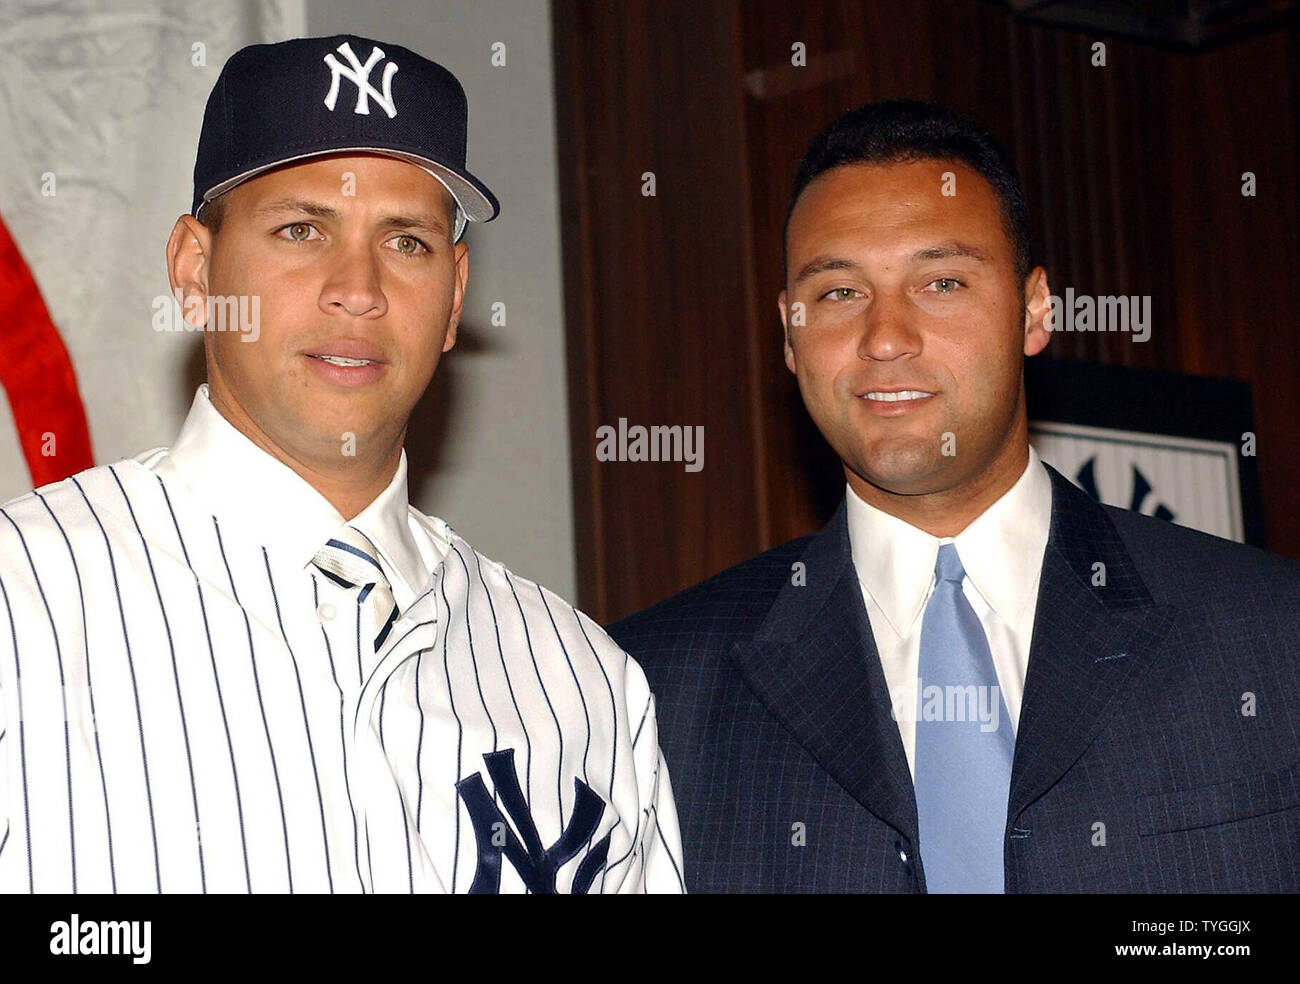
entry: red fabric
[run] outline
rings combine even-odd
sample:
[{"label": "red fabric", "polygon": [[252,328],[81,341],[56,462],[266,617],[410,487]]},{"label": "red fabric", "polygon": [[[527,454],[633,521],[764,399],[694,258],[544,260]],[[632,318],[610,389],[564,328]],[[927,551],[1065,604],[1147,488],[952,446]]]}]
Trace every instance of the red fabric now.
[{"label": "red fabric", "polygon": [[[70,357],[45,305],[38,286],[2,219],[0,221],[0,384],[6,393],[33,485],[38,487],[64,478],[92,466],[94,462],[86,416]],[[45,433],[54,433],[54,455],[42,455]]]}]

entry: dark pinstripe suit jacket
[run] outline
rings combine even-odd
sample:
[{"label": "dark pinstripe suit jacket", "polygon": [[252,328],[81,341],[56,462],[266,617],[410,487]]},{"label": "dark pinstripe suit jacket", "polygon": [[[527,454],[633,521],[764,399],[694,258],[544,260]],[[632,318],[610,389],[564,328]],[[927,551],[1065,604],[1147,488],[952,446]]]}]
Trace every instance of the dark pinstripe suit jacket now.
[{"label": "dark pinstripe suit jacket", "polygon": [[[1007,892],[1199,892],[1300,891],[1300,563],[1095,502],[1049,467],[1054,498],[1015,752],[1004,850]],[[777,547],[612,626],[610,633],[643,667],[656,694],[660,732],[681,820],[688,889],[695,892],[921,892],[926,884],[911,778],[851,558],[844,505],[821,532]],[[806,567],[806,586],[792,584],[795,561]],[[1093,586],[1097,563],[1104,564],[1105,586]]]}]

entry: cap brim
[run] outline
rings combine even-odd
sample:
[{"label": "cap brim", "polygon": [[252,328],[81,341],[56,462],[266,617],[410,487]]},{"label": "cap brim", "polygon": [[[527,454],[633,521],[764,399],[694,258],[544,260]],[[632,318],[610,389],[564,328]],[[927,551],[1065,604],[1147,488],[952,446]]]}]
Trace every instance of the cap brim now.
[{"label": "cap brim", "polygon": [[258,165],[223,181],[204,191],[199,208],[240,184],[269,170],[312,158],[350,152],[378,154],[406,161],[427,170],[443,183],[469,221],[488,222],[499,214],[499,204],[496,198],[484,184],[467,171],[458,171],[438,161],[409,152],[370,146],[353,146],[323,149]]}]

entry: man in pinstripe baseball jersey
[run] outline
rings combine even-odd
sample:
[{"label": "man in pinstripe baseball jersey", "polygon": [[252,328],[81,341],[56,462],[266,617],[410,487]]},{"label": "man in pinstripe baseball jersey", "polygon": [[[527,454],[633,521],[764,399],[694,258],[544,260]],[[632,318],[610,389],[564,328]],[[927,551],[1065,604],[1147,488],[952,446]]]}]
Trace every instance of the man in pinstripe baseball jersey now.
[{"label": "man in pinstripe baseball jersey", "polygon": [[[193,213],[177,220],[167,251],[171,283],[191,323],[203,324],[207,378],[174,445],[80,473],[0,507],[0,890],[47,892],[682,892],[677,816],[657,739],[653,699],[641,671],[594,623],[549,592],[480,555],[445,523],[407,504],[404,438],[410,412],[455,338],[469,270],[463,224],[496,217],[497,200],[465,167],[465,94],[451,73],[406,49],[351,36],[246,47],[227,63],[208,103],[196,162]],[[215,303],[220,298],[256,298],[259,306]]]}]

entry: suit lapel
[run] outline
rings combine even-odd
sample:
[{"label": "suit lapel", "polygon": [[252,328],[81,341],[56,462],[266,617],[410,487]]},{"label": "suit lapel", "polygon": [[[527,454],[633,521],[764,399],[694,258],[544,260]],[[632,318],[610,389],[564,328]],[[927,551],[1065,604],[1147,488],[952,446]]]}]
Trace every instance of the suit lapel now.
[{"label": "suit lapel", "polygon": [[[1155,604],[1104,509],[1048,465],[1052,486],[1052,518],[1040,583],[1012,775],[1009,817],[1011,821],[1056,783],[1095,739],[1120,696],[1146,671],[1173,618],[1172,608]],[[807,584],[786,583],[754,638],[734,645],[731,655],[747,682],[771,712],[847,792],[877,817],[916,840],[916,809],[912,782],[850,552],[844,503],[801,556]],[[1105,585],[1091,583],[1105,569]]]},{"label": "suit lapel", "polygon": [[797,584],[794,570],[753,639],[734,645],[731,658],[767,708],[849,794],[876,816],[916,841],[916,812],[911,778],[851,556],[844,503],[800,559],[806,584]]},{"label": "suit lapel", "polygon": [[1048,465],[1053,487],[1051,528],[1043,565],[1022,706],[1017,732],[1009,808],[1011,821],[1056,783],[1095,739],[1118,700],[1148,668],[1172,618],[1172,610],[1153,601],[1115,529],[1102,507]]}]

